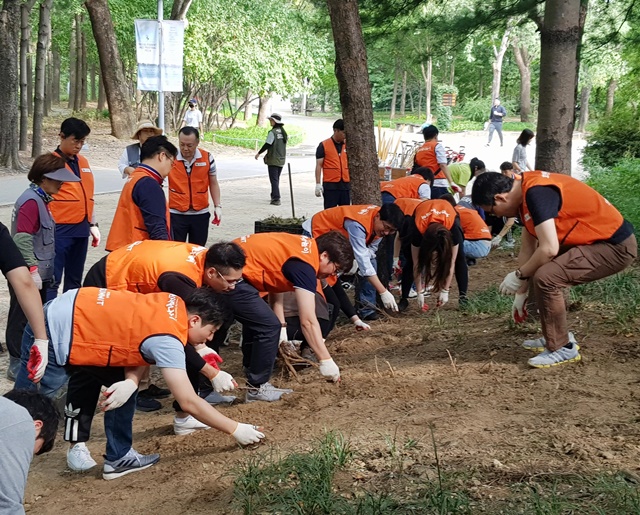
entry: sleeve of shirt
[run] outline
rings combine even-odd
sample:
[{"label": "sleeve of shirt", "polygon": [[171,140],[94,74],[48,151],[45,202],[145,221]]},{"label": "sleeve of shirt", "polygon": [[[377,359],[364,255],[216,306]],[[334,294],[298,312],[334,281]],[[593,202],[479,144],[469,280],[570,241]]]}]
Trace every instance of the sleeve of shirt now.
[{"label": "sleeve of shirt", "polygon": [[442,144],[438,143],[435,147],[435,153],[437,161],[440,164],[447,164],[446,151]]},{"label": "sleeve of shirt", "polygon": [[118,169],[124,179],[126,176],[123,170],[129,166],[129,162],[128,158],[127,149],[125,148],[119,159],[118,164]]},{"label": "sleeve of shirt", "polygon": [[273,132],[271,131],[269,131],[267,135],[266,142],[267,144],[272,145],[275,141],[275,137]]},{"label": "sleeve of shirt", "polygon": [[161,291],[174,294],[186,301],[189,296],[197,287],[196,283],[191,279],[183,274],[176,272],[165,272],[160,275],[157,283],[158,287]]},{"label": "sleeve of shirt", "polygon": [[431,187],[426,183],[419,186],[418,191],[418,195],[420,199],[430,199],[431,197]]},{"label": "sleeve of shirt", "polygon": [[366,229],[359,223],[348,219],[345,223],[345,228],[349,236],[349,240],[353,249],[355,258],[362,276],[367,277],[378,275],[372,264],[369,249],[366,244]]},{"label": "sleeve of shirt", "polygon": [[321,143],[320,143],[316,150],[316,159],[323,159],[325,156],[324,145]]},{"label": "sleeve of shirt", "polygon": [[12,238],[6,226],[0,223],[0,248],[2,248],[2,252],[0,252],[0,271],[6,276],[7,273],[14,269],[22,266],[27,267],[26,263],[24,259]]},{"label": "sleeve of shirt", "polygon": [[408,236],[412,245],[416,247],[420,247],[422,242],[423,236],[420,232],[415,222],[415,218],[412,217],[408,231]]},{"label": "sleeve of shirt", "polygon": [[158,184],[156,180],[150,177],[146,177],[139,180],[135,185],[132,192],[132,198],[134,202],[141,210],[146,229],[151,240],[170,240],[167,228],[166,211],[166,198],[162,189]]},{"label": "sleeve of shirt", "polygon": [[36,200],[29,200],[23,204],[17,213],[16,218],[16,233],[27,233],[33,235],[39,230],[40,226],[38,206]]},{"label": "sleeve of shirt", "polygon": [[197,119],[198,123],[202,123],[203,119],[203,117],[202,112],[198,110],[197,113]]},{"label": "sleeve of shirt", "polygon": [[286,261],[282,268],[282,272],[286,279],[292,283],[294,287],[306,290],[313,293],[316,291],[317,283],[317,277],[313,267],[309,264],[295,258],[293,258]]},{"label": "sleeve of shirt", "polygon": [[461,245],[464,240],[464,234],[461,225],[459,217],[457,217],[451,230],[451,232],[453,245]]},{"label": "sleeve of shirt", "polygon": [[140,351],[145,359],[153,363],[160,368],[172,368],[186,370],[185,349],[181,342],[173,336],[165,335],[160,336],[154,336],[147,339],[140,347]]},{"label": "sleeve of shirt", "polygon": [[213,155],[210,151],[209,156],[209,162],[210,168],[209,175],[216,175],[217,173],[217,169],[214,156]]},{"label": "sleeve of shirt", "polygon": [[561,206],[561,197],[559,192],[554,186],[534,186],[529,189],[526,194],[526,202],[535,226],[540,224],[547,220],[552,219],[557,217]]}]

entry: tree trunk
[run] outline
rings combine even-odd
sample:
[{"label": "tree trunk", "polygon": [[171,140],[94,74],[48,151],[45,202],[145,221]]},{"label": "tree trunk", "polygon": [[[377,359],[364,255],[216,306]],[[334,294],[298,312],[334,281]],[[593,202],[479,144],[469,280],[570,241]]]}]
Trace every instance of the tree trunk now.
[{"label": "tree trunk", "polygon": [[80,69],[81,73],[79,82],[80,88],[80,109],[85,109],[87,102],[87,81],[88,69],[87,58],[86,37],[83,30],[84,15],[80,15],[80,21],[79,30],[81,46],[80,47]]},{"label": "tree trunk", "polygon": [[[96,101],[96,67],[95,63],[92,62],[90,66],[90,88],[89,86],[90,92],[89,91],[90,96],[90,100],[93,102]],[[137,102],[136,105],[138,105]]]},{"label": "tree trunk", "polygon": [[51,100],[53,104],[60,105],[60,74],[61,58],[60,53],[56,50],[52,50],[52,96]]},{"label": "tree trunk", "polygon": [[531,72],[530,68],[531,60],[527,48],[523,45],[519,45],[517,41],[512,42],[512,49],[520,75],[520,116],[521,122],[528,122],[531,111]]},{"label": "tree trunk", "polygon": [[36,0],[30,0],[20,6],[20,69],[19,90],[20,114],[19,137],[19,149],[23,151],[27,149],[28,127],[29,102],[28,87],[29,80],[28,77],[28,56],[31,30],[30,19],[29,19],[31,10]]},{"label": "tree trunk", "polygon": [[546,79],[539,82],[539,105],[536,142],[535,169],[554,171],[567,174],[571,174],[571,148],[575,119],[575,109],[578,54],[582,31],[581,24],[581,0],[547,0],[543,22],[539,25],[541,37],[540,76]]},{"label": "tree trunk", "polygon": [[0,78],[0,167],[7,167],[14,170],[19,170],[23,167],[20,162],[18,153],[19,145],[19,132],[15,130],[19,122],[18,94],[20,83],[18,57],[20,45],[20,22],[21,18],[20,7],[20,0],[4,0],[0,12],[0,67],[2,71]]},{"label": "tree trunk", "polygon": [[243,118],[245,122],[250,120],[251,118],[251,105],[250,101],[251,97],[251,91],[247,89],[246,93],[244,102],[245,102],[244,114],[244,118]]},{"label": "tree trunk", "polygon": [[403,73],[402,89],[401,100],[400,112],[401,116],[405,116],[406,106],[407,84],[407,73],[406,69]]},{"label": "tree trunk", "polygon": [[256,122],[256,126],[263,127],[267,125],[267,118],[268,110],[271,100],[271,93],[259,97],[259,106],[257,118]]},{"label": "tree trunk", "polygon": [[105,108],[106,102],[106,95],[104,87],[104,82],[103,82],[101,73],[99,71],[98,82],[98,97],[97,110],[102,112]]},{"label": "tree trunk", "polygon": [[77,112],[81,110],[82,106],[82,60],[82,28],[81,15],[76,13],[75,18],[75,47],[76,51],[75,72],[75,82],[74,105],[73,110]]},{"label": "tree trunk", "polygon": [[588,122],[589,116],[589,101],[590,95],[592,88],[592,84],[585,84],[582,88],[581,92],[580,109],[580,113],[577,131],[583,133]]},{"label": "tree trunk", "polygon": [[510,20],[508,20],[506,29],[501,40],[500,48],[493,46],[494,60],[492,63],[493,76],[492,87],[492,94],[491,103],[493,104],[495,99],[500,97],[501,76],[503,59],[509,44],[509,36],[511,31]]},{"label": "tree trunk", "polygon": [[76,69],[77,55],[75,31],[76,22],[74,17],[72,21],[71,33],[69,47],[69,72],[68,95],[68,108],[74,110],[76,91]]},{"label": "tree trunk", "polygon": [[451,64],[450,72],[449,85],[452,86],[454,85],[455,75],[455,56],[454,54]]},{"label": "tree trunk", "polygon": [[398,79],[398,70],[397,65],[394,69],[394,77],[392,97],[390,108],[390,119],[395,118],[396,110],[397,97]]},{"label": "tree trunk", "polygon": [[[44,111],[43,113],[45,118],[48,117],[51,111],[52,85],[52,56],[49,50],[46,57],[45,78],[45,94]],[[50,46],[51,38],[51,31],[48,36],[49,44]]]},{"label": "tree trunk", "polygon": [[108,105],[112,131],[112,135],[120,139],[130,138],[135,128],[135,113],[131,106],[127,85],[124,75],[122,62],[117,44],[113,23],[107,2],[107,0],[86,0],[85,5],[89,14],[99,56],[106,97]]},{"label": "tree trunk", "polygon": [[349,156],[349,166],[352,188],[352,204],[379,204],[380,198],[379,174],[378,170],[370,83],[367,65],[367,58],[358,9],[357,0],[327,0],[333,34],[336,57],[336,72],[345,127]]},{"label": "tree trunk", "polygon": [[609,81],[607,91],[607,96],[605,112],[607,116],[612,114],[614,103],[614,99],[615,91],[617,87],[617,81],[612,78]]},{"label": "tree trunk", "polygon": [[27,102],[28,114],[30,117],[33,113],[34,87],[33,74],[34,69],[33,58],[32,54],[31,45],[29,45],[29,52],[27,56]]},{"label": "tree trunk", "polygon": [[430,55],[428,58],[426,71],[425,68],[424,63],[421,63],[421,69],[425,85],[426,114],[425,118],[427,123],[431,124],[432,122],[431,104],[432,84],[432,58]]},{"label": "tree trunk", "polygon": [[171,20],[185,20],[188,10],[193,0],[174,0],[172,7]]},{"label": "tree trunk", "polygon": [[35,84],[33,128],[32,157],[38,157],[42,152],[42,128],[44,115],[45,85],[46,60],[49,44],[49,37],[51,25],[51,9],[53,0],[43,0],[39,9],[39,16],[38,35],[36,55]]}]

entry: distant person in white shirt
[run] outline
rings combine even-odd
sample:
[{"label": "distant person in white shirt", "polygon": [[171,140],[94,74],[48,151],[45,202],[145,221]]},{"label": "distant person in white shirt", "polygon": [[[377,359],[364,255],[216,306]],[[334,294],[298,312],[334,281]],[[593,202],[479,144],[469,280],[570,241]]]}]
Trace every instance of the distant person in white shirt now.
[{"label": "distant person in white shirt", "polygon": [[188,109],[184,117],[181,128],[186,126],[190,126],[196,128],[202,133],[203,129],[202,119],[203,120],[201,111],[197,107],[197,103],[196,99],[191,99],[188,103]]},{"label": "distant person in white shirt", "polygon": [[155,126],[150,120],[146,120],[139,123],[131,139],[138,140],[138,142],[127,146],[123,152],[118,163],[118,167],[123,179],[127,178],[135,169],[140,163],[140,150],[145,141],[150,137],[162,135],[163,130]]}]

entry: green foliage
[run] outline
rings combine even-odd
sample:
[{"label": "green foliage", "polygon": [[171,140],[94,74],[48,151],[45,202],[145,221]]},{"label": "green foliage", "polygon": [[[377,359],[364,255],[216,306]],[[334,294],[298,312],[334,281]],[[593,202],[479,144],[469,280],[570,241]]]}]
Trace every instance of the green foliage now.
[{"label": "green foliage", "polygon": [[593,133],[588,139],[588,144],[584,151],[585,158],[590,159],[593,164],[601,166],[612,166],[622,158],[640,158],[640,118],[636,109],[626,104],[615,109],[612,115],[601,120]]},{"label": "green foliage", "polygon": [[503,131],[507,131],[520,132],[525,129],[530,129],[535,132],[537,127],[535,123],[531,122],[515,122],[505,121],[503,124]]},{"label": "green foliage", "polygon": [[450,132],[475,131],[479,131],[483,130],[483,122],[479,122],[467,120],[462,120],[454,118],[451,122],[449,129]]},{"label": "green foliage", "polygon": [[436,104],[432,110],[433,114],[436,119],[436,124],[439,130],[444,131],[449,131],[452,121],[452,110],[450,106],[444,106],[440,104]]},{"label": "green foliage", "polygon": [[510,312],[513,301],[510,297],[499,294],[498,287],[494,285],[484,290],[470,294],[468,297],[467,303],[464,307],[465,312],[472,314],[478,314],[482,313],[489,314],[502,315]]},{"label": "green foliage", "polygon": [[469,99],[464,102],[460,110],[460,114],[467,120],[478,122],[484,122],[488,120],[491,104],[490,98],[478,98],[476,99]]},{"label": "green foliage", "polygon": [[[223,130],[216,130],[212,132],[206,132],[204,136],[204,140],[211,141],[215,134],[215,142],[225,145],[254,149],[262,146],[270,129],[256,126],[244,128],[235,128]],[[297,126],[291,126],[287,125],[286,130],[289,138],[286,146],[290,147],[298,145],[303,141],[305,134],[303,129]]]}]

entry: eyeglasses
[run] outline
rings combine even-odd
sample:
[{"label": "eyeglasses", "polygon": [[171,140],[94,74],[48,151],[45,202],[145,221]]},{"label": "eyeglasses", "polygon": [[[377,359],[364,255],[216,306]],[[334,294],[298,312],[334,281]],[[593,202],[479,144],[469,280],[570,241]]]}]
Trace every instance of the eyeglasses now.
[{"label": "eyeglasses", "polygon": [[333,273],[329,275],[332,275],[337,277],[341,276],[343,272],[338,266],[335,262],[330,261],[329,263],[333,265],[334,269]]},{"label": "eyeglasses", "polygon": [[238,278],[240,279],[233,280],[229,280],[224,277],[219,271],[215,271],[221,279],[230,287],[234,287],[238,284],[244,281],[242,277]]},{"label": "eyeglasses", "polygon": [[165,156],[168,160],[169,159],[172,165],[172,167],[175,162],[176,158],[165,152],[162,152]]}]

